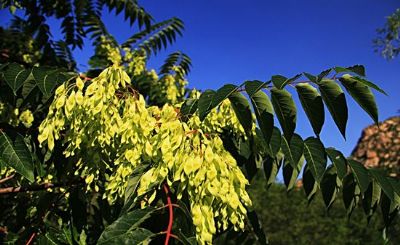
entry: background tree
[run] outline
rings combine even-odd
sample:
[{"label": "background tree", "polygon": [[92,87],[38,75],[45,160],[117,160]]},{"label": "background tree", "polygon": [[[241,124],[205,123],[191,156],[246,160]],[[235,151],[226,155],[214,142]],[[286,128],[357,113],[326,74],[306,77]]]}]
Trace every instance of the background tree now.
[{"label": "background tree", "polygon": [[374,41],[374,43],[377,52],[380,52],[382,56],[388,59],[393,59],[399,54],[400,50],[400,40],[399,36],[400,24],[400,9],[397,9],[394,13],[387,17],[386,23],[385,23],[384,27],[377,30],[378,36]]}]

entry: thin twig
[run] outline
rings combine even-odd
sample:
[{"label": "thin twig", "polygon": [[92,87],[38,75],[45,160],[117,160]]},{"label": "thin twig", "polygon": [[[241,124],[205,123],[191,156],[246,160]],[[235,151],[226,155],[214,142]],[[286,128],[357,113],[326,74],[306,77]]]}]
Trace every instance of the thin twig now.
[{"label": "thin twig", "polygon": [[15,174],[11,175],[2,179],[0,179],[0,184],[1,184],[13,178],[15,175],[13,175]]},{"label": "thin twig", "polygon": [[37,233],[33,232],[29,239],[26,243],[26,245],[30,245],[31,244],[33,240],[36,235],[36,234]]},{"label": "thin twig", "polygon": [[36,185],[24,186],[14,187],[10,187],[0,188],[0,194],[18,193],[23,192],[34,191],[38,191],[45,190],[51,188],[64,187],[74,185],[81,183],[83,183],[81,179],[78,179],[73,181],[65,183],[47,183]]},{"label": "thin twig", "polygon": [[163,186],[165,194],[166,194],[167,202],[168,207],[169,205],[169,221],[166,233],[165,245],[167,245],[169,244],[169,240],[171,236],[172,227],[173,225],[173,208],[170,195],[170,191],[168,185],[165,183]]}]

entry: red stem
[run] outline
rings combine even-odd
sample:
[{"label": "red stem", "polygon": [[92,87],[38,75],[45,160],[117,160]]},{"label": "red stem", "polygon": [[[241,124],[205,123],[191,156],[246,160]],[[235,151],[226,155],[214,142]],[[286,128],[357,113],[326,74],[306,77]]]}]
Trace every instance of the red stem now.
[{"label": "red stem", "polygon": [[167,204],[169,208],[169,220],[168,227],[166,233],[165,245],[167,245],[169,244],[169,240],[171,236],[171,234],[173,223],[173,206],[171,200],[171,198],[169,194],[169,188],[167,184],[164,184],[163,186],[165,194],[166,194],[167,202]]},{"label": "red stem", "polygon": [[34,234],[33,232],[29,239],[26,243],[26,245],[30,245],[31,244],[33,240],[36,235],[35,231]]}]

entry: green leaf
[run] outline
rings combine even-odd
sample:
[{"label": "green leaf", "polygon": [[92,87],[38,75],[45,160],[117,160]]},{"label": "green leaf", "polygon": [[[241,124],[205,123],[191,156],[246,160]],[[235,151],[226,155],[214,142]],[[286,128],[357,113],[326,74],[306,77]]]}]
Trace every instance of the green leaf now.
[{"label": "green leaf", "polygon": [[270,185],[275,182],[277,174],[279,170],[281,164],[278,161],[278,160],[267,155],[265,159],[263,161],[263,167],[265,175],[267,181],[267,185]]},{"label": "green leaf", "polygon": [[301,170],[304,160],[302,159],[293,167],[286,159],[283,168],[283,174],[284,182],[287,188],[288,193],[291,189],[292,190],[296,183],[297,179],[298,176]]},{"label": "green leaf", "polygon": [[336,195],[338,191],[338,185],[337,180],[338,182],[337,174],[334,166],[332,165],[326,170],[321,182],[321,189],[322,195],[326,208],[329,209],[333,203],[336,197]]},{"label": "green leaf", "polygon": [[382,89],[375,84],[362,78],[358,77],[354,77],[352,78],[363,84],[371,88],[373,88],[379,92],[386,95],[388,94]]},{"label": "green leaf", "polygon": [[268,152],[272,158],[275,158],[279,151],[281,147],[281,143],[282,139],[280,130],[276,127],[274,127],[272,133],[271,139],[268,146]]},{"label": "green leaf", "polygon": [[35,181],[34,180],[34,174],[33,169],[32,156],[23,138],[20,134],[16,134],[12,139],[4,132],[0,130],[0,162],[2,162],[2,165],[6,165],[16,170],[20,174],[26,178],[31,182]]},{"label": "green leaf", "polygon": [[398,211],[397,210],[397,205],[394,204],[394,202],[391,202],[390,198],[386,196],[387,195],[383,193],[381,198],[380,205],[384,222],[384,223],[387,228],[392,222],[397,215]]},{"label": "green leaf", "polygon": [[212,109],[219,105],[222,101],[229,97],[230,95],[236,91],[238,87],[236,85],[230,84],[225,84],[225,85],[217,90],[212,99],[212,103],[211,108]]},{"label": "green leaf", "polygon": [[357,182],[360,187],[361,192],[364,193],[367,189],[370,182],[370,180],[368,172],[366,168],[360,163],[359,162],[352,159],[348,159],[349,166],[351,167],[352,171],[353,172]]},{"label": "green leaf", "polygon": [[306,164],[303,173],[302,181],[303,183],[303,188],[307,197],[309,203],[311,202],[315,195],[318,189],[318,185],[313,176],[313,174],[312,174],[308,164]]},{"label": "green leaf", "polygon": [[42,93],[46,96],[50,96],[56,86],[68,81],[77,75],[75,73],[71,73],[63,72],[59,70],[53,68],[43,67],[35,67],[32,69],[32,73],[37,84]]},{"label": "green leaf", "polygon": [[274,88],[270,90],[271,92],[272,103],[278,119],[281,126],[286,139],[290,141],[295,129],[296,125],[296,121],[297,113],[295,104],[291,95],[287,90],[281,90]]},{"label": "green leaf", "polygon": [[291,78],[287,78],[283,76],[279,75],[276,75],[272,76],[271,80],[275,87],[279,89],[282,89],[287,85],[293,82],[299,78],[300,76],[301,78],[301,74],[298,74]]},{"label": "green leaf", "polygon": [[325,118],[324,107],[322,99],[316,88],[307,83],[300,83],[296,85],[296,89],[298,93],[299,98],[303,108],[311,124],[315,134],[318,135],[320,134]]},{"label": "green leaf", "polygon": [[369,88],[365,85],[352,77],[348,75],[344,75],[343,77],[339,79],[348,92],[354,99],[370,116],[375,122],[376,123],[378,123],[378,110],[376,105],[374,96]]},{"label": "green leaf", "polygon": [[325,70],[320,73],[317,77],[317,82],[319,82],[328,75],[330,75],[328,74],[332,71],[331,67],[330,69]]},{"label": "green leaf", "polygon": [[183,117],[186,117],[191,115],[195,113],[197,109],[198,105],[198,99],[190,99],[190,98],[186,100],[181,107],[180,112]]},{"label": "green leaf", "polygon": [[279,89],[283,89],[284,88],[284,84],[287,80],[288,79],[284,76],[280,75],[276,75],[272,76],[271,80],[275,87]]},{"label": "green leaf", "polygon": [[334,67],[334,70],[338,73],[345,72],[349,72],[357,74],[365,77],[365,70],[364,66],[360,65],[354,65],[354,66],[343,68],[345,67],[338,67],[340,66]]},{"label": "green leaf", "polygon": [[188,237],[183,233],[181,229],[178,229],[177,234],[183,244],[184,245],[197,245],[197,241],[195,236],[189,237]]},{"label": "green leaf", "polygon": [[304,143],[303,142],[302,138],[298,134],[294,134],[291,139],[290,144],[287,141],[283,136],[282,141],[282,145],[281,147],[286,159],[288,160],[292,167],[296,168],[300,159],[303,154]]},{"label": "green leaf", "polygon": [[36,82],[32,74],[30,74],[30,75],[24,83],[22,89],[22,95],[25,100],[29,95],[36,87]]},{"label": "green leaf", "polygon": [[105,228],[98,241],[97,244],[101,245],[102,244],[147,244],[144,242],[148,242],[154,234],[148,230],[147,230],[138,226],[148,219],[155,210],[156,209],[150,208],[144,209],[138,209],[130,212],[122,216],[110,225]]},{"label": "green leaf", "polygon": [[267,144],[269,143],[271,138],[274,125],[274,119],[273,117],[274,113],[272,104],[268,97],[263,91],[260,90],[256,92],[251,96],[250,97],[256,117],[261,131],[264,139]]},{"label": "green leaf", "polygon": [[246,98],[242,93],[238,92],[233,92],[229,97],[230,102],[231,100],[231,105],[239,121],[243,127],[246,133],[250,133],[252,129],[253,123],[252,115],[251,111],[250,106]]},{"label": "green leaf", "polygon": [[256,80],[252,81],[247,81],[243,84],[245,84],[245,88],[247,93],[249,97],[253,96],[253,94],[261,90],[268,82],[266,83]]},{"label": "green leaf", "polygon": [[14,95],[15,95],[18,90],[24,83],[28,78],[30,74],[29,70],[24,69],[24,67],[16,63],[11,63],[5,68],[3,72],[4,78],[6,82],[13,91]]},{"label": "green leaf", "polygon": [[323,100],[326,104],[336,124],[345,139],[345,134],[348,117],[348,112],[347,105],[344,93],[340,87],[335,81],[327,79],[323,79],[322,81],[318,83],[321,94]]},{"label": "green leaf", "polygon": [[337,173],[339,178],[342,180],[346,176],[347,172],[347,161],[345,157],[344,157],[342,153],[334,148],[330,147],[331,148],[326,148],[325,150],[329,158],[336,168]]},{"label": "green leaf", "polygon": [[319,184],[321,180],[325,170],[327,164],[327,160],[325,150],[325,148],[321,141],[318,138],[310,137],[304,141],[304,155],[309,168],[315,179]]},{"label": "green leaf", "polygon": [[256,212],[255,211],[251,211],[247,213],[248,218],[255,234],[260,245],[265,245],[268,243],[267,240],[266,236],[262,227],[261,221],[259,219]]},{"label": "green leaf", "polygon": [[394,199],[394,191],[392,186],[390,182],[386,176],[385,175],[385,171],[381,169],[372,168],[367,170],[369,171],[369,172],[373,178],[379,185],[385,193],[389,198],[392,202]]},{"label": "green leaf", "polygon": [[364,211],[367,216],[368,222],[375,211],[378,205],[379,199],[380,201],[381,192],[381,188],[377,182],[378,181],[372,180],[374,181],[371,181],[366,192],[365,192],[362,200],[362,204]]},{"label": "green leaf", "polygon": [[345,207],[347,211],[348,219],[351,216],[352,212],[357,205],[359,199],[360,193],[360,189],[356,182],[355,182],[353,174],[352,173],[347,175],[346,176],[343,181],[343,202]]},{"label": "green leaf", "polygon": [[318,81],[317,77],[311,74],[305,72],[302,74],[312,82],[315,83],[319,82]]},{"label": "green leaf", "polygon": [[198,102],[198,108],[200,120],[203,121],[208,114],[211,110],[211,106],[213,97],[216,93],[215,91],[211,90],[205,90],[200,96]]}]

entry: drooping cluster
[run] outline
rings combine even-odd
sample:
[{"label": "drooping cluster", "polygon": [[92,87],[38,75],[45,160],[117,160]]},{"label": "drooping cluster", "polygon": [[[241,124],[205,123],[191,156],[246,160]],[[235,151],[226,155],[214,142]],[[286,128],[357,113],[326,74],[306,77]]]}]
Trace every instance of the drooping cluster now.
[{"label": "drooping cluster", "polygon": [[0,122],[6,122],[11,125],[15,127],[19,126],[22,123],[26,128],[30,128],[31,127],[34,120],[34,117],[32,112],[28,109],[23,110],[21,114],[19,108],[14,108],[8,104],[4,103],[0,101]]},{"label": "drooping cluster", "polygon": [[[141,176],[137,196],[145,201],[142,205],[149,205],[163,183],[167,183],[180,199],[185,192],[189,199],[198,241],[202,243],[210,243],[217,229],[225,230],[230,222],[237,229],[243,228],[246,211],[245,207],[252,204],[245,189],[248,182],[232,157],[224,148],[219,135],[206,133],[216,127],[229,125],[239,128],[239,124],[232,120],[234,116],[228,102],[224,102],[220,109],[211,113],[208,123],[203,124],[195,114],[187,123],[180,120],[179,108],[166,104],[161,108],[155,106],[147,107],[144,98],[136,91],[132,89],[130,79],[122,68],[116,65],[103,71],[97,78],[84,82],[78,77],[75,82],[64,84],[57,88],[55,95],[47,116],[40,126],[38,139],[41,144],[46,143],[50,151],[54,148],[55,140],[62,139],[65,148],[64,155],[77,160],[77,174],[85,178],[88,188],[97,191],[101,188],[105,191],[103,196],[111,203],[124,195],[128,183],[128,179],[139,166],[146,164],[152,167]],[[105,176],[106,182],[102,188],[97,180],[101,176]],[[225,117],[214,115],[219,113],[226,113]]]}]

